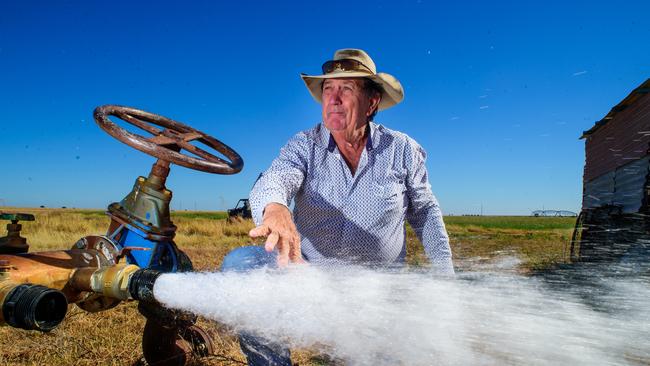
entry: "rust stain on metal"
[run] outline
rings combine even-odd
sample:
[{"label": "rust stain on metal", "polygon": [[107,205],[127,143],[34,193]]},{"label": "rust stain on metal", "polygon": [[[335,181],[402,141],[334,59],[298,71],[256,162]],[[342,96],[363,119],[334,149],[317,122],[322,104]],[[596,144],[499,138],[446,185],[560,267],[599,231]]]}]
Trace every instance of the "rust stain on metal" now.
[{"label": "rust stain on metal", "polygon": [[[236,174],[243,168],[243,161],[239,154],[219,140],[191,127],[165,117],[129,107],[112,105],[104,105],[95,109],[94,114],[95,120],[100,127],[109,134],[120,141],[139,150],[163,160],[189,168],[217,174]],[[108,116],[115,116],[153,135],[150,139],[130,132],[120,127],[109,119]],[[192,141],[198,141],[224,155],[229,162],[189,143]],[[199,158],[180,153],[181,148],[199,157]],[[163,127],[162,131],[154,126]]]}]

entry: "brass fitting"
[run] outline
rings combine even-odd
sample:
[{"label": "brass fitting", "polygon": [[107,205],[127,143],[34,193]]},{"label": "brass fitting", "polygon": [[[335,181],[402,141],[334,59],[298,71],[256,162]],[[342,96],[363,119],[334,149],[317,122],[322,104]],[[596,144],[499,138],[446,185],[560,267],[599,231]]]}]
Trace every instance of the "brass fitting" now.
[{"label": "brass fitting", "polygon": [[120,263],[113,266],[105,267],[97,269],[95,268],[82,268],[75,271],[69,283],[75,288],[82,291],[90,291],[101,294],[107,297],[123,300],[132,299],[128,287],[130,279],[133,273],[140,269],[138,266],[124,263]]}]

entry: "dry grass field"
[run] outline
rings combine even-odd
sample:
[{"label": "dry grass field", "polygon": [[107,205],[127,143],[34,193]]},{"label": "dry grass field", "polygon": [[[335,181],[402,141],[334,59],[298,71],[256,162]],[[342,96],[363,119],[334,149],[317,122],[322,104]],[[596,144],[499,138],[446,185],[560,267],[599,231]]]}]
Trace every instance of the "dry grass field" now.
[{"label": "dry grass field", "polygon": [[[59,327],[49,333],[43,333],[0,327],[0,365],[144,365],[140,343],[144,320],[133,302],[125,302],[112,309],[94,314],[86,313],[71,304],[67,317]],[[445,217],[447,228],[450,234],[455,263],[460,270],[494,268],[489,265],[502,257],[518,257],[521,261],[517,267],[509,269],[523,273],[544,268],[568,260],[568,244],[575,218],[489,217],[459,217]],[[225,254],[235,247],[250,243],[247,233],[254,225],[249,221],[227,223],[224,213],[181,212],[171,214],[178,229],[175,241],[191,258],[197,270],[217,270]],[[36,215],[36,222],[23,222],[23,236],[27,238],[31,251],[38,251],[70,248],[79,238],[91,234],[104,234],[108,225],[108,219],[102,211],[58,209],[2,209],[6,211],[30,212]],[[195,365],[235,365],[244,363],[235,337],[219,324],[199,320],[212,333],[220,351],[213,357],[196,360]],[[426,258],[416,238],[409,228],[407,253],[409,265],[425,265]],[[302,365],[324,365],[321,357],[308,350],[293,351],[293,362]]]}]

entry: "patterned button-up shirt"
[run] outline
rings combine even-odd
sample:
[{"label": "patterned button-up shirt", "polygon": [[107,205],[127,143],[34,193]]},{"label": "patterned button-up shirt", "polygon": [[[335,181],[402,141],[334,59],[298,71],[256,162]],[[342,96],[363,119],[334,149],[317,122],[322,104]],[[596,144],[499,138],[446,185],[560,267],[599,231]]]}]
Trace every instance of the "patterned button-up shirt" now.
[{"label": "patterned button-up shirt", "polygon": [[425,165],[426,154],[422,147],[407,135],[370,122],[366,147],[363,151],[355,175],[352,174],[329,131],[321,124],[297,134],[281,149],[280,154],[260,177],[249,195],[254,222],[261,225],[263,210],[268,203],[275,202],[289,207],[294,199],[294,220],[301,237],[302,254],[309,262],[327,262],[331,260],[367,264],[391,264],[404,262],[406,251],[404,219],[408,221],[423,244],[428,258],[436,270],[443,273],[453,273],[449,241],[438,203],[431,190]]}]

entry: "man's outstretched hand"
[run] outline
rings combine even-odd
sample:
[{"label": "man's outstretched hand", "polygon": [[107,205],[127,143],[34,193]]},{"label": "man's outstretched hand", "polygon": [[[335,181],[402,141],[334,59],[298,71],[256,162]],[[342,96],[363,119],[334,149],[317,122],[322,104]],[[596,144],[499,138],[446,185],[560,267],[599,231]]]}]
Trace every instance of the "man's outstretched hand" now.
[{"label": "man's outstretched hand", "polygon": [[248,233],[251,238],[266,237],[265,247],[266,251],[271,252],[277,247],[278,251],[278,265],[281,267],[288,265],[289,262],[299,263],[303,263],[300,246],[300,236],[293,221],[291,213],[286,206],[276,203],[270,203],[265,207],[262,224],[253,229]]}]

